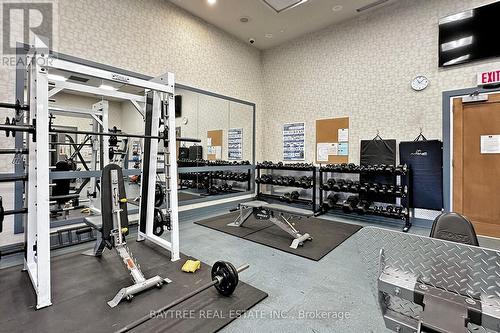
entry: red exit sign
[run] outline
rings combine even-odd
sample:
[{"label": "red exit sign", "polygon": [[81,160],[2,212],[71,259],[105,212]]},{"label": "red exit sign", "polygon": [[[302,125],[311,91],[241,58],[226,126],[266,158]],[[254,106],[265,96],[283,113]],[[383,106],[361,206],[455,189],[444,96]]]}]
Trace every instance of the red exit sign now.
[{"label": "red exit sign", "polygon": [[496,70],[498,71],[492,71],[479,73],[478,76],[478,85],[480,86],[492,84],[500,83],[500,70]]}]

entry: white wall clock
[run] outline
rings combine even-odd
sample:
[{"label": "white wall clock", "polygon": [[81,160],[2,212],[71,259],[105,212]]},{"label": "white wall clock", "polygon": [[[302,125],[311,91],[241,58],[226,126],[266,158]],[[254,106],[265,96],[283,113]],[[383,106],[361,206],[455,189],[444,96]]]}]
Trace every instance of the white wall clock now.
[{"label": "white wall clock", "polygon": [[421,75],[419,75],[412,80],[411,85],[412,89],[416,91],[421,91],[427,88],[430,82],[425,76]]}]

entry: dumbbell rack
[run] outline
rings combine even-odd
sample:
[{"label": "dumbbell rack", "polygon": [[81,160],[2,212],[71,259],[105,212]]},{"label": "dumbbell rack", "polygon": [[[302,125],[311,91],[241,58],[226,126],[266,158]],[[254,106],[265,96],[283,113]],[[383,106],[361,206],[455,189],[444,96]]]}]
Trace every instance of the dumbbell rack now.
[{"label": "dumbbell rack", "polygon": [[[392,203],[392,200],[399,198],[401,207],[407,210],[407,214],[398,215],[390,214],[383,212],[377,212],[369,210],[366,210],[365,215],[371,215],[382,216],[388,218],[400,219],[405,222],[402,232],[407,232],[411,226],[411,206],[410,208],[412,190],[410,181],[411,173],[409,168],[400,174],[384,170],[385,171],[375,171],[351,170],[346,169],[340,171],[331,169],[325,166],[320,165],[319,172],[319,196],[320,206],[323,202],[325,192],[346,193],[350,193],[354,195],[358,195],[360,199],[362,195],[366,198],[372,196],[376,198],[375,202],[388,203]],[[400,184],[404,189],[401,195],[387,194],[372,194],[368,193],[364,194],[358,192],[323,190],[325,175],[333,175],[335,174],[341,174],[376,175],[394,175],[394,184]],[[337,204],[332,208],[337,209],[342,209],[342,205]],[[379,184],[382,185],[394,185],[392,184]],[[317,214],[327,213],[322,211]]]},{"label": "dumbbell rack", "polygon": [[[251,189],[251,173],[252,175],[251,169],[248,169],[247,174],[247,176],[245,180],[223,179],[216,176],[214,176],[212,172],[204,172],[196,173],[202,178],[205,176],[209,177],[208,178],[207,185],[208,185],[206,189],[207,193],[201,195],[205,197],[215,195],[210,193],[209,190],[211,186],[215,185],[215,180],[222,180],[226,182],[230,181],[231,182],[247,183],[246,191],[250,191]],[[242,191],[234,190],[229,190],[231,191],[218,193],[219,194],[237,193]],[[181,190],[186,188],[188,188],[181,185],[179,185],[179,190]],[[196,182],[198,184],[202,184],[197,181]]]},{"label": "dumbbell rack", "polygon": [[[290,167],[285,165],[281,166],[275,166],[269,167],[260,165],[256,165],[256,178],[261,178],[261,170],[276,170],[298,172],[302,172],[306,171],[312,173],[308,176],[311,176],[313,180],[312,187],[307,190],[312,190],[312,200],[301,199],[301,198],[294,200],[293,203],[296,203],[310,206],[313,212],[316,212],[317,208],[316,200],[317,172],[316,167],[312,166],[306,168],[302,168]],[[280,199],[280,196],[275,195],[271,194],[266,194],[261,192],[261,185],[273,186],[290,187],[294,187],[298,189],[305,189],[302,187],[298,187],[290,185],[264,184],[265,183],[256,183],[256,198],[263,200],[267,199],[278,200]]]},{"label": "dumbbell rack", "polygon": [[[222,180],[228,182],[228,181],[235,182],[240,182],[238,183],[246,182],[247,184],[246,192],[251,190],[251,174],[252,174],[250,169],[248,169],[246,179],[242,180],[228,179],[224,179],[217,176],[209,176],[210,181],[210,185],[214,185],[214,180]],[[238,191],[233,191],[236,192]]]}]

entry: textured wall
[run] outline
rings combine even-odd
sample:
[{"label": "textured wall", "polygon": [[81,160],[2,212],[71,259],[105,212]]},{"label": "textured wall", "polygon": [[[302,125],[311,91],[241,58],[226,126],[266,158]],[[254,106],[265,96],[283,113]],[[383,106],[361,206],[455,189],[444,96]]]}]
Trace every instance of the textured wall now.
[{"label": "textured wall", "polygon": [[[166,0],[54,0],[54,20],[55,38],[53,47],[56,51],[82,58],[153,76],[159,75],[169,71],[175,73],[177,82],[237,98],[254,102],[260,107],[262,82],[260,52],[254,48],[177,7]],[[0,101],[13,101],[15,96],[15,67],[1,64],[0,69]],[[5,230],[0,236],[0,245],[18,241],[22,236],[16,239],[10,238],[12,228],[11,217],[7,217],[5,223]],[[4,195],[4,206],[8,209],[12,209],[12,185],[2,184],[0,188],[0,195]],[[13,172],[10,158],[0,158],[0,173]],[[13,147],[13,139],[6,139],[1,135],[0,148]],[[11,114],[1,109],[1,118]],[[0,34],[3,32],[0,23]]]},{"label": "textured wall", "polygon": [[[277,160],[282,159],[282,126],[284,122],[306,121],[306,160],[311,161],[315,158],[315,119],[349,116],[351,123],[350,140],[351,144],[350,157],[351,162],[359,162],[359,143],[361,139],[373,139],[378,128],[383,138],[402,140],[412,140],[418,135],[420,126],[428,138],[440,138],[442,134],[442,114],[441,95],[442,91],[471,87],[476,85],[476,71],[500,68],[500,62],[488,61],[446,69],[438,69],[438,20],[442,17],[494,1],[476,0],[402,0],[392,5],[369,13],[352,20],[336,25],[264,52],[263,57],[264,94],[265,100],[263,117],[260,132],[267,134],[263,147],[263,159]],[[424,92],[416,93],[410,89],[410,80],[418,74],[426,75],[432,83]]]}]

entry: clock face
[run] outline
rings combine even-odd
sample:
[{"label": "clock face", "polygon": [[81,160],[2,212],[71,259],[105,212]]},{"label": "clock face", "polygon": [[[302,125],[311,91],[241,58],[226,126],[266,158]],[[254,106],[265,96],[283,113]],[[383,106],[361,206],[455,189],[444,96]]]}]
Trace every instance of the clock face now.
[{"label": "clock face", "polygon": [[429,80],[424,76],[418,76],[412,80],[411,85],[412,89],[413,89],[416,91],[421,91],[428,87],[429,83]]}]

